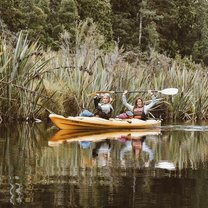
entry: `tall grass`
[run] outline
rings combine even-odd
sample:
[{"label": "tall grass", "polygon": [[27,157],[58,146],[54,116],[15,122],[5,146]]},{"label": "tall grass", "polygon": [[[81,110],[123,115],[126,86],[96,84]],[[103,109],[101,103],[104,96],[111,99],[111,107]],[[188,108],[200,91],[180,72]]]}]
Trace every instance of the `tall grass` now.
[{"label": "tall grass", "polygon": [[[182,59],[179,57],[174,60],[152,51],[150,55],[146,56],[146,60],[138,55],[134,58],[134,62],[128,62],[128,58],[129,54],[124,52],[116,46],[112,50],[107,53],[99,48],[102,43],[102,37],[99,43],[97,36],[100,36],[96,32],[92,33],[92,30],[97,31],[94,25],[84,33],[88,34],[83,38],[83,34],[86,29],[86,24],[80,24],[78,30],[77,44],[75,51],[71,52],[70,43],[66,44],[70,38],[65,33],[64,40],[64,44],[61,51],[60,50],[53,60],[56,69],[54,73],[57,79],[57,86],[64,97],[63,102],[71,99],[74,101],[72,105],[68,101],[68,106],[63,106],[61,113],[67,115],[77,115],[83,106],[93,109],[92,102],[92,97],[87,96],[92,92],[102,90],[109,90],[120,91],[125,90],[154,89],[159,90],[171,87],[178,87],[179,93],[174,96],[165,96],[163,102],[159,104],[156,110],[163,114],[166,119],[189,119],[194,120],[207,119],[208,101],[206,98],[207,86],[206,70],[199,65],[193,63],[187,59]],[[118,114],[123,108],[120,94],[113,94],[113,103],[115,110],[114,115]],[[146,100],[150,99],[149,94],[145,93],[140,95],[132,94],[128,96],[129,102],[133,103],[135,98],[139,96]],[[74,110],[70,113],[69,105]],[[69,66],[65,69],[63,66]],[[49,83],[53,82],[49,79]],[[159,94],[158,97],[163,96]],[[54,79],[52,76],[50,79]]]},{"label": "tall grass", "polygon": [[194,70],[189,69],[184,66],[180,68],[176,68],[176,64],[178,64],[174,62],[169,71],[170,77],[166,80],[170,83],[175,87],[179,88],[179,93],[175,96],[173,96],[169,99],[170,103],[169,107],[171,112],[174,119],[187,119],[196,120],[207,119],[208,100],[207,99],[208,81],[205,70],[199,68]]},{"label": "tall grass", "polygon": [[41,51],[41,49],[37,42],[33,43],[29,43],[26,36],[21,32],[18,37],[16,45],[14,47],[2,38],[0,44],[0,96],[1,102],[0,106],[2,115],[10,119],[14,118],[29,119],[34,119],[36,115],[39,111],[42,106],[43,101],[48,99],[46,95],[45,88],[43,82],[43,75],[47,72],[45,68],[49,60],[46,60]]},{"label": "tall grass", "polygon": [[[82,108],[86,107],[93,111],[92,97],[87,95],[93,92],[101,90],[106,90],[121,91],[126,90],[153,89],[160,90],[165,88],[174,87],[179,88],[179,94],[172,96],[164,96],[164,99],[156,108],[153,113],[157,110],[157,115],[162,114],[165,119],[184,119],[199,120],[208,118],[208,101],[207,97],[208,85],[206,68],[195,64],[186,58],[176,57],[176,59],[171,59],[154,51],[150,51],[150,55],[144,54],[137,54],[125,52],[116,45],[107,51],[103,49],[104,40],[103,36],[98,33],[95,24],[89,20],[81,23],[77,26],[76,37],[76,42],[72,44],[68,33],[62,34],[63,43],[60,50],[56,52],[50,50],[43,52],[37,42],[31,44],[23,33],[19,34],[15,47],[1,39],[0,50],[0,105],[2,117],[29,119],[33,119],[37,117],[44,117],[48,115],[45,110],[59,114],[66,115],[78,115]],[[114,113],[116,116],[123,108],[121,101],[121,94],[112,94],[113,99]],[[151,97],[146,93],[139,94],[128,94],[128,101],[133,103],[136,97],[140,96],[147,100]],[[157,97],[163,97],[161,93]]]}]

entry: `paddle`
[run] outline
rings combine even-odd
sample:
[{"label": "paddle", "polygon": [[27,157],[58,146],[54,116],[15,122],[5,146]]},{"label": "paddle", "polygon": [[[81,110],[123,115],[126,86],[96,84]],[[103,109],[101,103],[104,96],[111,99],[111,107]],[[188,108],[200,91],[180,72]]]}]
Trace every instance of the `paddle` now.
[{"label": "paddle", "polygon": [[[174,95],[178,93],[178,89],[176,88],[165,88],[167,89],[159,90],[151,90],[151,92],[156,92],[166,95]],[[116,93],[124,93],[124,91],[98,91],[94,92],[88,95],[90,96],[94,96],[98,94],[103,94],[107,93],[111,94]],[[129,91],[126,93],[135,93],[148,92],[148,90],[139,90],[135,91]]]}]

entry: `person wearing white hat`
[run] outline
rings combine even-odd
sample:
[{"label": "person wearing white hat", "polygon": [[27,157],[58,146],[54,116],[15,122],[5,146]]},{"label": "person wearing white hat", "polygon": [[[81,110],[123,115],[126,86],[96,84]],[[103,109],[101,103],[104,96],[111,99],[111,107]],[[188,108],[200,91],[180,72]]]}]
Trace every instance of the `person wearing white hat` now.
[{"label": "person wearing white hat", "polygon": [[[102,118],[107,119],[111,118],[113,110],[113,108],[110,102],[111,102],[111,98],[109,94],[98,94],[98,95],[94,97],[95,114],[85,109],[79,114],[79,116],[88,117],[92,117],[94,116]],[[102,102],[100,102],[101,100],[102,97]]]},{"label": "person wearing white hat", "polygon": [[112,116],[113,108],[110,102],[111,102],[111,98],[109,94],[103,94],[102,97],[102,102],[100,103],[101,98],[98,94],[95,98],[94,96],[94,102],[95,110],[96,108],[95,116],[103,118],[108,119]]}]

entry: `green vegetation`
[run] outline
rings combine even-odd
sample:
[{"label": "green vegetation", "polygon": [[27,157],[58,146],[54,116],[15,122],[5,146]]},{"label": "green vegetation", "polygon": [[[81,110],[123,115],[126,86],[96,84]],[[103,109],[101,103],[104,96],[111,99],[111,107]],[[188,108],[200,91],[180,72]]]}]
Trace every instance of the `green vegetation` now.
[{"label": "green vegetation", "polygon": [[[32,120],[36,118],[47,118],[49,111],[64,115],[77,115],[85,106],[92,110],[92,97],[87,96],[92,92],[100,90],[113,90],[120,91],[124,90],[155,89],[159,90],[170,87],[175,87],[179,89],[179,93],[175,96],[165,97],[153,111],[154,116],[162,115],[163,119],[186,119],[199,120],[208,118],[208,108],[207,93],[208,89],[207,78],[207,58],[208,46],[206,42],[208,32],[207,1],[178,1],[174,0],[168,1],[128,1],[124,0],[116,1],[90,0],[86,1],[78,0],[35,0],[21,1],[2,0],[0,4],[0,36],[0,116],[5,120]],[[113,104],[115,108],[115,116],[122,110],[120,95],[113,95]],[[137,95],[130,94],[129,101],[133,101]],[[140,94],[147,100],[149,100],[148,94]]]},{"label": "green vegetation", "polygon": [[14,34],[22,30],[29,32],[29,39],[36,41],[37,37],[45,49],[50,48],[57,51],[61,46],[61,35],[66,29],[70,34],[71,41],[75,39],[76,34],[75,30],[80,21],[84,21],[89,18],[96,24],[99,31],[104,37],[104,43],[103,47],[108,49],[112,47],[114,41],[118,42],[119,47],[124,47],[126,51],[147,52],[152,48],[160,53],[164,53],[173,58],[179,53],[182,57],[191,56],[194,62],[208,64],[207,56],[208,52],[207,38],[208,30],[208,2],[204,0],[197,1],[193,0],[186,0],[182,1],[174,0],[154,0],[150,1],[146,0],[90,0],[21,0],[17,1],[9,0],[1,0],[0,5],[0,34],[4,33],[3,27]]}]

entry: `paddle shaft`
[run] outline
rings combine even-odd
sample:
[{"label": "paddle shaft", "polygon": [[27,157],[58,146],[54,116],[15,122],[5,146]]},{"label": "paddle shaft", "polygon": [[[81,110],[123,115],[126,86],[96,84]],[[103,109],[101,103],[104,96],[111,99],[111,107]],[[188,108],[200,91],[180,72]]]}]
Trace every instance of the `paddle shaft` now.
[{"label": "paddle shaft", "polygon": [[[106,94],[104,93],[111,94],[117,94],[121,93],[120,94],[125,92],[123,91],[98,91],[94,93],[89,94],[92,96],[94,96],[98,94]],[[127,91],[127,93],[137,93],[148,92],[148,90],[140,90],[136,91]],[[152,90],[150,91],[154,93],[155,92],[159,92],[156,90]]]},{"label": "paddle shaft", "polygon": [[[151,91],[152,93],[159,92],[166,95],[174,95],[178,93],[178,89],[176,88],[165,88],[167,89],[159,90],[139,90],[131,91],[127,91],[127,93],[138,93]],[[90,96],[98,94],[111,93],[109,94],[116,93],[123,93],[126,91],[99,91],[95,92],[89,95],[92,95]]]},{"label": "paddle shaft", "polygon": [[[135,91],[127,91],[127,93],[137,93],[148,92],[148,90],[139,90]],[[124,93],[124,91],[112,91],[112,93]],[[152,92],[160,92],[157,90],[149,90]]]}]

